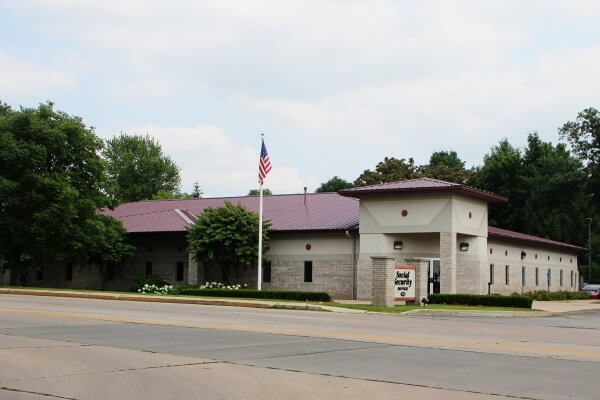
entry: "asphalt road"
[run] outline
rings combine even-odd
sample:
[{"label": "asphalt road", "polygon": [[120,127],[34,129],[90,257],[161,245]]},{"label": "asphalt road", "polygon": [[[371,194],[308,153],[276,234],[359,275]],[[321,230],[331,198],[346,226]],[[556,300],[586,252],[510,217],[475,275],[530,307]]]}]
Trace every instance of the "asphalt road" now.
[{"label": "asphalt road", "polygon": [[514,318],[409,317],[397,315],[358,314],[252,309],[245,308],[2,295],[0,299],[0,399],[66,398],[70,399],[153,398],[265,399],[270,398],[325,398],[496,399],[506,397],[545,399],[596,399],[599,392],[598,371],[600,367],[600,313],[575,314],[562,317]]}]

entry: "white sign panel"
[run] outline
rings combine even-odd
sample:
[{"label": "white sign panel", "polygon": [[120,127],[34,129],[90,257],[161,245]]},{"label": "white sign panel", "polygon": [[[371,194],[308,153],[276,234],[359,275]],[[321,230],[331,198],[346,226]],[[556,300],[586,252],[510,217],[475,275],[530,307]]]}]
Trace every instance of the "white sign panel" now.
[{"label": "white sign panel", "polygon": [[415,288],[416,268],[415,266],[401,265],[397,265],[395,268],[395,278],[394,282],[395,286],[395,300],[405,300],[407,301],[416,299],[415,294]]}]

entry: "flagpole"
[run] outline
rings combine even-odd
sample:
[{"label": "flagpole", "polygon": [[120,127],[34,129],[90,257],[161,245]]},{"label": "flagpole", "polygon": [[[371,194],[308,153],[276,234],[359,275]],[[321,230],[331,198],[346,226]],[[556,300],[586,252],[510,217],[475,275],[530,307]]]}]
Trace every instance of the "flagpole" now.
[{"label": "flagpole", "polygon": [[[259,190],[259,217],[258,252],[257,285],[257,290],[260,291],[262,290],[262,244],[263,212],[263,180],[261,176],[259,180],[260,185]],[[265,134],[261,133],[261,142],[264,147],[264,135]],[[262,153],[262,147],[261,150]]]},{"label": "flagpole", "polygon": [[261,291],[262,283],[262,238],[263,216],[263,186],[261,182],[259,192],[259,223],[258,246],[258,266],[257,287],[258,291]]}]

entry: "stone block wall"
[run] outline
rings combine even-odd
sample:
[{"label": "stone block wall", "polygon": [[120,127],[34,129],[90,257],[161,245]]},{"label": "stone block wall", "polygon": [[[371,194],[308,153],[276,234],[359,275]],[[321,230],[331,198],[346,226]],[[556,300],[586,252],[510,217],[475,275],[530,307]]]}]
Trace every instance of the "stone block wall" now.
[{"label": "stone block wall", "polygon": [[[335,298],[342,299],[352,299],[353,264],[351,258],[313,258],[312,260],[279,258],[271,260],[271,282],[263,282],[262,287],[266,289],[283,289],[313,291],[322,291],[327,292]],[[304,282],[304,261],[312,261],[312,282]],[[256,282],[256,276],[253,281]]]},{"label": "stone block wall", "polygon": [[395,265],[395,261],[393,258],[383,257],[371,257],[372,261],[372,285],[371,302],[373,306],[392,307],[395,305],[394,289]]}]

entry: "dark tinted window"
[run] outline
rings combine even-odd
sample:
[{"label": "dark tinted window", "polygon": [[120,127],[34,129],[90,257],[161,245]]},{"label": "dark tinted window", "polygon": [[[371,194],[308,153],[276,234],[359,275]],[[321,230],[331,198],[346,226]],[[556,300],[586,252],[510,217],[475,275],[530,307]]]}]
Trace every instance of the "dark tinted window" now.
[{"label": "dark tinted window", "polygon": [[313,264],[312,266],[312,261],[305,261],[304,264],[304,282],[312,282],[312,270]]}]

